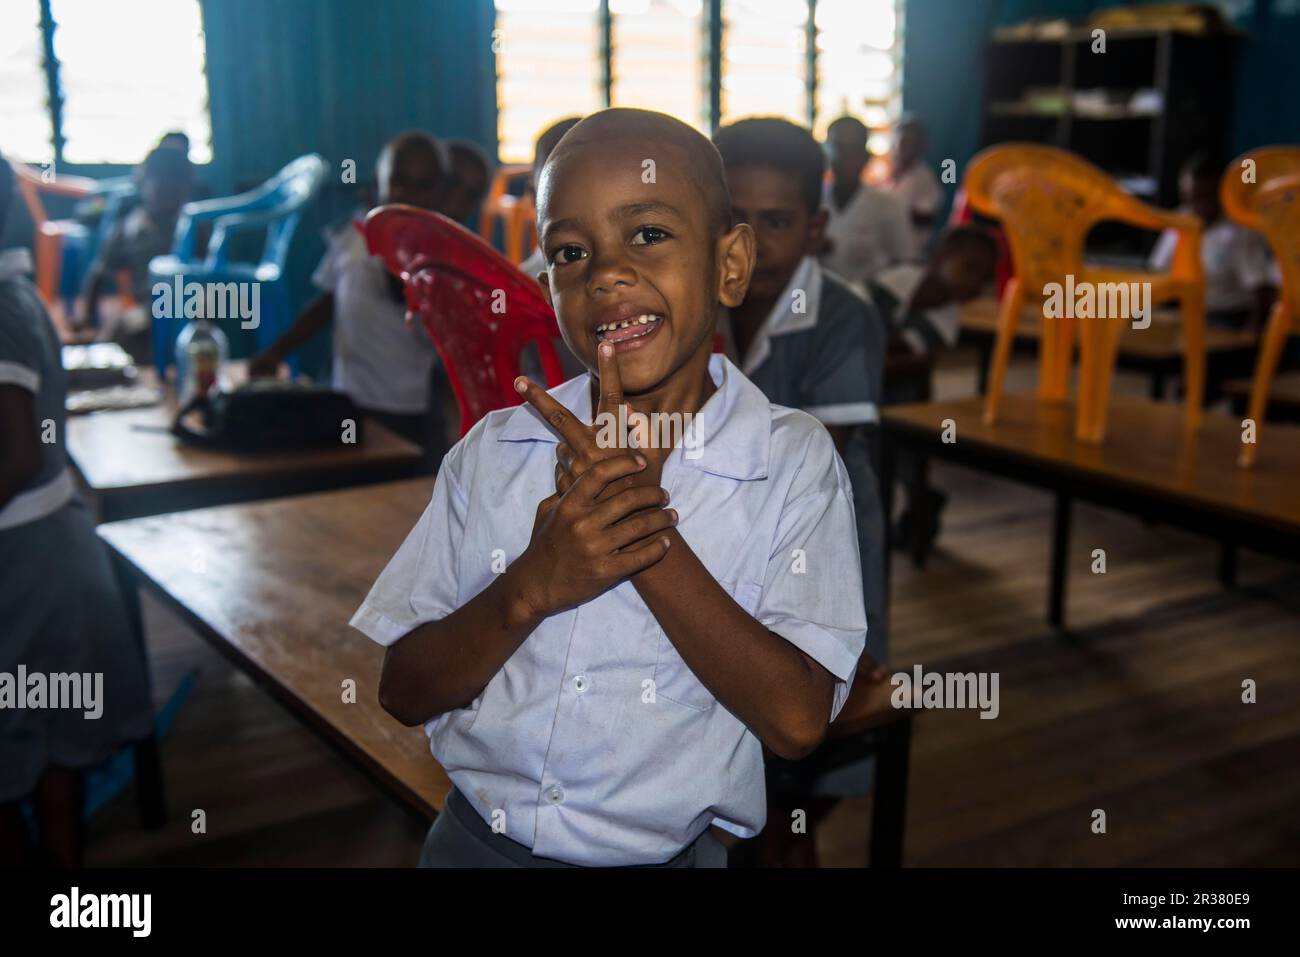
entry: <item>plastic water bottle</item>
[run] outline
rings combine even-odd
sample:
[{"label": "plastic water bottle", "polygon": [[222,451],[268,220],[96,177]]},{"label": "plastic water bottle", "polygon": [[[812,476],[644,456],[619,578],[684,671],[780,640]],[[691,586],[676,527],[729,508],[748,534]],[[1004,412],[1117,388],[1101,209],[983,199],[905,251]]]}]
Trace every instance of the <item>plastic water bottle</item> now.
[{"label": "plastic water bottle", "polygon": [[207,396],[216,390],[225,364],[229,357],[228,339],[222,331],[206,319],[194,319],[185,326],[177,339],[176,352],[178,401],[182,406],[196,396]]}]

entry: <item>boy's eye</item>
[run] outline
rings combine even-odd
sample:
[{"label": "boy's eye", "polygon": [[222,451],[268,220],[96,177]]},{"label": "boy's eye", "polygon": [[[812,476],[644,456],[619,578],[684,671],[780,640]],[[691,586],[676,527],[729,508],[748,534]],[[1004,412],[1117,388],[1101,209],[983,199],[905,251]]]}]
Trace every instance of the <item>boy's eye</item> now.
[{"label": "boy's eye", "polygon": [[561,265],[578,261],[586,256],[586,252],[581,247],[573,244],[566,244],[555,251],[551,258],[552,265]]},{"label": "boy's eye", "polygon": [[668,237],[668,233],[664,230],[658,227],[650,226],[639,227],[634,234],[632,245],[646,245],[655,244],[662,241]]}]

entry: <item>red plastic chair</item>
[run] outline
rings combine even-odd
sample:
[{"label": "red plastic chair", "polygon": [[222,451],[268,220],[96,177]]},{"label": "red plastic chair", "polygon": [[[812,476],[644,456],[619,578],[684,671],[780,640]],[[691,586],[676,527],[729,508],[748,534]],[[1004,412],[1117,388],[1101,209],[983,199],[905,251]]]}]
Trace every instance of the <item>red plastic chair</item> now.
[{"label": "red plastic chair", "polygon": [[552,339],[560,334],[555,315],[541,294],[539,285],[484,241],[443,215],[404,205],[388,205],[369,213],[362,228],[371,253],[382,256],[389,270],[404,281],[410,315],[420,317],[446,369],[460,410],[462,437],[488,412],[517,405],[521,400],[512,383],[522,373],[521,354],[530,343],[536,347],[548,389],[562,383],[565,377]]}]

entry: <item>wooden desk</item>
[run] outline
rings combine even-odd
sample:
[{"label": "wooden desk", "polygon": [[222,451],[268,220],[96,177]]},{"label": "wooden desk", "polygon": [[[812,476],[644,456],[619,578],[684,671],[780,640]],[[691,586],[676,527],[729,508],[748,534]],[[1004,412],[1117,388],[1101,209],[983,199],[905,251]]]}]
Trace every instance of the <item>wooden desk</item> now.
[{"label": "wooden desk", "polygon": [[[1149,328],[1136,330],[1125,320],[1118,346],[1117,363],[1120,368],[1146,373],[1150,378],[1150,396],[1154,399],[1164,398],[1167,378],[1181,375],[1183,360],[1181,330],[1175,310],[1155,309]],[[978,392],[986,394],[989,360],[996,336],[998,303],[994,298],[979,298],[963,306],[960,324],[961,340],[979,349]],[[1210,326],[1206,331],[1207,366],[1211,368],[1240,356],[1254,354],[1258,341],[1257,333],[1250,330],[1233,330]],[[1024,309],[1016,333],[1015,345],[1020,347],[1036,346],[1041,335],[1041,319],[1038,305]]]},{"label": "wooden desk", "polygon": [[[451,782],[431,756],[423,730],[403,728],[380,708],[376,694],[384,650],[346,624],[379,574],[419,518],[430,498],[433,479],[423,478],[283,500],[196,510],[100,525],[98,532],[108,545],[138,607],[138,586],[148,587],[221,653],[422,818],[431,819],[442,807]],[[877,795],[873,808],[871,863],[879,867],[900,865],[912,712],[892,709],[890,684],[871,685],[856,685],[819,754],[833,766],[869,753],[877,754]],[[341,691],[344,679],[356,681],[356,703],[344,704]]]},{"label": "wooden desk", "polygon": [[207,450],[183,444],[169,433],[175,406],[168,402],[152,407],[68,416],[67,427],[67,452],[97,504],[101,520],[110,521],[228,503],[241,502],[412,477],[418,473],[424,455],[417,446],[370,419],[363,424],[363,440],[354,445],[253,455]]},{"label": "wooden desk", "polygon": [[[1235,547],[1240,545],[1294,559],[1300,551],[1300,428],[1270,426],[1255,469],[1240,469],[1236,464],[1241,438],[1240,420],[1223,414],[1207,413],[1199,431],[1185,434],[1179,406],[1122,396],[1113,397],[1106,440],[1101,446],[1082,443],[1074,439],[1072,403],[1042,403],[1031,395],[1007,394],[998,422],[984,425],[981,397],[889,407],[882,409],[883,446],[881,483],[887,516],[892,498],[892,465],[896,448],[903,447],[1056,492],[1048,622],[1063,626],[1070,511],[1074,497],[1203,533],[1226,545],[1220,578],[1231,584]],[[950,419],[955,425],[955,442],[942,442],[943,422]]]},{"label": "wooden desk", "polygon": [[[421,478],[277,501],[203,509],[101,525],[98,531],[132,579],[153,591],[204,638],[280,702],[423,818],[434,818],[450,789],[450,781],[431,756],[423,729],[403,727],[381,709],[376,695],[384,650],[348,626],[349,619],[430,500],[432,478]],[[355,704],[342,702],[342,684],[347,679],[355,680]]]},{"label": "wooden desk", "polygon": [[[1290,422],[1300,421],[1300,370],[1278,374],[1274,380],[1267,407],[1267,419],[1272,420]],[[1244,415],[1247,410],[1253,383],[1251,378],[1232,380],[1224,384],[1223,391],[1233,402],[1234,411],[1239,415]]]}]

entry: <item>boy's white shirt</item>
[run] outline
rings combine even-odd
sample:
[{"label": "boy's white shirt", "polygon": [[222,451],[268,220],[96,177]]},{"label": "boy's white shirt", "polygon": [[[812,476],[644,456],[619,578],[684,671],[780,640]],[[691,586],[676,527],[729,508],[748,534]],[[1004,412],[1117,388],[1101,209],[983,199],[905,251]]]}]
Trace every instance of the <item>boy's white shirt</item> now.
[{"label": "boy's white shirt", "polygon": [[[910,312],[911,301],[926,272],[926,266],[918,263],[903,263],[883,270],[877,275],[874,281],[890,291],[899,301],[900,307],[894,319],[895,330]],[[954,302],[946,305],[924,310],[931,324],[947,346],[953,347],[959,338],[960,330],[961,307]],[[917,355],[929,352],[930,346],[915,330],[903,329],[900,334]]]},{"label": "boy's white shirt", "polygon": [[824,205],[830,211],[825,234],[831,242],[831,250],[822,257],[822,264],[851,283],[864,284],[883,268],[912,258],[914,242],[907,211],[898,197],[863,183],[842,210],[836,210],[828,186]]},{"label": "boy's white shirt", "polygon": [[392,298],[382,258],[370,256],[363,238],[350,222],[329,239],[329,246],[311,279],[320,290],[334,294],[333,384],[365,409],[400,414],[420,414],[428,411],[432,368],[438,356],[430,338],[419,323],[406,324],[404,304]]},{"label": "boy's white shirt", "polygon": [[[522,644],[473,703],[427,722],[432,752],[480,815],[541,856],[584,865],[646,864],[669,860],[713,823],[745,838],[758,833],[765,819],[763,754],[760,742],[692,673],[628,581],[574,609],[548,617]],[[709,370],[719,387],[698,414],[699,443],[670,454],[661,477],[680,516],[678,530],[712,576],[756,620],[818,661],[836,678],[831,718],[842,708],[863,648],[866,630],[852,496],[848,476],[828,434],[810,415],[773,405],[724,356],[714,355]],[[422,623],[444,617],[471,600],[528,546],[537,503],[553,493],[556,436],[529,405],[490,413],[448,454],[437,477],[432,502],[352,619],[352,624],[382,645],[391,645]],[[550,391],[583,421],[591,422],[590,376],[582,375]]]},{"label": "boy's white shirt", "polygon": [[[934,216],[942,199],[942,189],[932,170],[923,162],[918,162],[886,185],[886,190],[900,200],[910,215],[918,213],[928,216]],[[930,230],[919,230],[911,223],[911,258],[918,260],[923,259],[930,237]]]},{"label": "boy's white shirt", "polygon": [[[1280,275],[1270,253],[1267,242],[1262,236],[1235,223],[1225,217],[1221,217],[1204,231],[1202,237],[1202,258],[1205,270],[1206,288],[1206,309],[1211,312],[1232,312],[1251,308],[1254,304],[1256,290],[1265,285],[1280,285]],[[1177,231],[1167,229],[1160,236],[1149,258],[1149,269],[1158,272],[1167,272],[1171,266],[1178,239]]]}]

